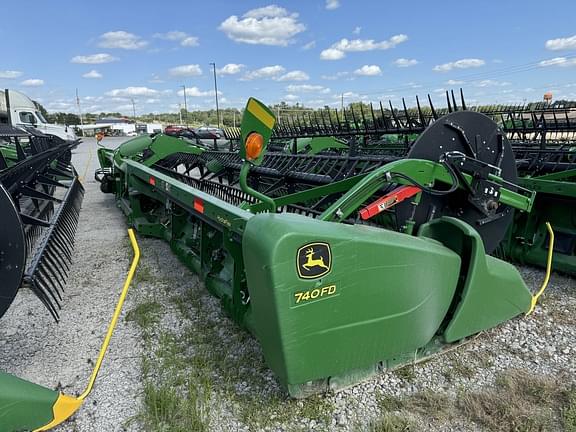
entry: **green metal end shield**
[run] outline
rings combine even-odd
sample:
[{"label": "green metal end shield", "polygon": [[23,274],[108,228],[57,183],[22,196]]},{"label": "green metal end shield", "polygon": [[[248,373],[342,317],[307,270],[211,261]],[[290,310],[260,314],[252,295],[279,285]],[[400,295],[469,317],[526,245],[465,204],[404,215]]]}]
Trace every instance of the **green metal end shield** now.
[{"label": "green metal end shield", "polygon": [[262,149],[258,157],[249,161],[254,165],[260,165],[266,150],[267,145],[270,139],[276,120],[270,109],[261,102],[254,98],[250,98],[247,103],[243,116],[241,126],[241,144],[239,152],[240,156],[243,160],[247,160],[246,149],[246,142],[249,135],[255,132],[263,136],[263,144]]}]

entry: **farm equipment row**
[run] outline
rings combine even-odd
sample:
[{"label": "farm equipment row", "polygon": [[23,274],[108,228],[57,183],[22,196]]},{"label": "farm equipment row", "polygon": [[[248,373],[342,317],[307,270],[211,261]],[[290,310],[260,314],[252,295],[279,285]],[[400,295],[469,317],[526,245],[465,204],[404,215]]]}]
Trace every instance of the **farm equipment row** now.
[{"label": "farm equipment row", "polygon": [[[446,93],[447,108],[436,109],[428,97],[429,106],[424,106],[416,98],[416,108],[407,109],[404,101],[400,110],[394,109],[389,102],[387,109],[380,103],[378,107],[360,105],[354,109],[309,113],[285,120],[285,125],[275,128],[272,137],[272,148],[281,150],[265,158],[263,168],[253,170],[253,182],[262,192],[280,195],[313,181],[332,182],[404,157],[418,157],[410,151],[414,142],[426,127],[446,114],[468,110],[461,92],[459,104],[453,94]],[[555,269],[570,274],[576,274],[576,110],[565,107],[525,106],[501,106],[471,107],[469,111],[480,112],[490,117],[499,124],[512,145],[518,174],[517,183],[525,188],[539,192],[535,205],[536,211],[517,215],[505,238],[495,253],[499,256],[515,262],[546,267],[548,238],[545,221],[552,222],[557,232]],[[233,181],[232,171],[237,175],[241,164],[236,152],[201,155],[199,163],[209,167],[208,178],[218,175],[228,181]],[[301,152],[300,140],[325,140],[319,151]],[[339,142],[332,146],[328,141],[334,135],[347,139],[345,147]]]},{"label": "farm equipment row", "polygon": [[0,279],[2,283],[0,299],[0,317],[6,312],[20,288],[29,287],[57,321],[65,281],[70,268],[75,232],[84,191],[70,162],[72,149],[78,145],[77,141],[67,142],[55,137],[48,137],[32,130],[26,130],[6,125],[0,125],[0,239]]},{"label": "farm equipment row", "polygon": [[129,224],[142,234],[167,240],[175,254],[203,279],[208,290],[218,297],[229,316],[252,332],[260,342],[266,362],[292,397],[305,397],[314,393],[344,387],[376,372],[426,358],[532,308],[533,297],[514,266],[488,254],[499,249],[516,214],[531,214],[536,197],[535,192],[519,185],[514,154],[505,133],[486,115],[461,109],[442,116],[412,117],[408,128],[389,117],[378,121],[391,133],[418,134],[405,154],[346,154],[342,148],[315,154],[266,151],[277,121],[271,111],[259,101],[250,98],[244,113],[237,151],[209,151],[182,140],[161,135],[131,139],[115,150],[99,149],[100,169],[95,173],[103,191],[113,193]]}]

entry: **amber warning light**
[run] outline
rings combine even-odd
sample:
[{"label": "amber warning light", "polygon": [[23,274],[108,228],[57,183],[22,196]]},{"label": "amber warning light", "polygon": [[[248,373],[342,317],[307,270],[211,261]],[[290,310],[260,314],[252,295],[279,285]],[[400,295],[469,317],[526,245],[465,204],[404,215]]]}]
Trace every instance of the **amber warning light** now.
[{"label": "amber warning light", "polygon": [[248,161],[253,161],[257,159],[260,155],[262,151],[264,142],[263,136],[259,133],[253,132],[248,137],[246,141],[246,157]]}]

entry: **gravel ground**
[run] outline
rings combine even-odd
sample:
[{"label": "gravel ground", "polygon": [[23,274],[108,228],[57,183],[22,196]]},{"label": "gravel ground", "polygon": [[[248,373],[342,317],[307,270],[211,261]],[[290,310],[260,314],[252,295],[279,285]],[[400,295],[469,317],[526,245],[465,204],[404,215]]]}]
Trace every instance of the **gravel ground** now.
[{"label": "gravel ground", "polygon": [[[128,296],[123,315],[151,299],[159,305],[159,318],[150,329],[144,331],[132,322],[120,319],[93,393],[79,413],[56,431],[91,431],[150,430],[134,416],[143,411],[144,381],[161,377],[169,368],[160,349],[162,337],[170,336],[177,341],[184,336],[209,330],[210,342],[223,364],[206,364],[202,370],[214,379],[210,392],[209,431],[298,430],[364,430],[370,421],[382,415],[381,395],[403,397],[427,390],[452,397],[464,389],[473,390],[492,385],[500,372],[512,369],[526,369],[535,374],[576,384],[576,279],[555,274],[535,313],[528,318],[519,317],[486,332],[454,352],[401,371],[383,373],[361,384],[336,394],[304,401],[288,400],[263,362],[257,341],[225,317],[217,300],[209,295],[195,276],[181,265],[163,241],[140,239],[143,256],[138,277]],[[80,174],[88,173],[85,181],[86,193],[77,234],[75,260],[68,282],[60,324],[56,325],[35,297],[27,291],[20,292],[0,328],[0,369],[51,388],[60,387],[68,394],[80,393],[86,384],[132,257],[123,216],[115,206],[112,196],[101,193],[92,176],[97,163],[94,140],[88,139],[75,151],[74,162]],[[483,430],[463,418],[450,419],[441,423],[420,415],[413,415],[419,430]],[[542,271],[523,267],[521,271],[531,290],[536,291],[544,276]],[[196,348],[189,337],[181,355],[191,356],[205,345]],[[147,359],[160,366],[143,374],[142,363]],[[326,415],[308,415],[310,404],[316,404]],[[105,146],[114,147],[123,140],[105,138]],[[192,373],[194,369],[185,366],[181,373]]]}]

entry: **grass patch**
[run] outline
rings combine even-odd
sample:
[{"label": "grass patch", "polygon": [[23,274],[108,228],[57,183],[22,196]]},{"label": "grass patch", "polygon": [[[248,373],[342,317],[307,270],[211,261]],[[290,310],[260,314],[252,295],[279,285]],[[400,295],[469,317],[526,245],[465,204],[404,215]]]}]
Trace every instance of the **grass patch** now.
[{"label": "grass patch", "polygon": [[134,281],[138,284],[144,283],[153,282],[156,278],[151,269],[148,265],[144,264],[140,264],[137,270],[134,275]]},{"label": "grass patch", "polygon": [[402,399],[394,396],[382,393],[379,393],[376,398],[381,411],[385,412],[389,412],[398,411],[402,409],[404,405]]},{"label": "grass patch", "polygon": [[564,415],[564,423],[566,423],[566,413],[570,411],[569,402],[569,391],[561,386],[557,380],[552,378],[535,376],[526,371],[518,370],[510,370],[498,377],[493,388],[474,392],[463,392],[459,394],[456,403],[457,408],[470,420],[493,431],[519,431],[528,432],[561,430]]},{"label": "grass patch", "polygon": [[476,352],[471,352],[467,353],[469,357],[477,362],[481,369],[485,369],[489,368],[493,366],[493,360],[492,356],[489,352],[485,351],[478,351]]},{"label": "grass patch", "polygon": [[144,392],[144,403],[147,409],[142,419],[146,430],[170,432],[184,432],[195,431],[200,432],[209,431],[208,427],[206,407],[208,406],[207,393],[203,388],[190,385],[184,394],[180,394],[174,387],[166,385],[157,386],[149,381],[145,383]]},{"label": "grass patch", "polygon": [[447,421],[454,417],[454,408],[451,400],[447,395],[429,390],[424,390],[424,391],[414,394],[406,398],[403,402],[403,409],[412,413],[417,413],[427,418],[432,418],[441,422]]},{"label": "grass patch", "polygon": [[414,365],[407,365],[393,370],[393,372],[397,377],[407,381],[409,382],[413,382],[415,380],[416,376],[415,369]]},{"label": "grass patch", "polygon": [[[201,287],[189,288],[185,296],[171,296],[170,300],[186,321],[190,323],[173,343],[179,346],[189,347],[180,353],[190,369],[196,371],[199,377],[217,381],[217,387],[221,397],[233,404],[236,417],[252,430],[257,430],[279,424],[294,424],[302,419],[313,420],[319,423],[328,424],[335,407],[323,396],[314,396],[303,401],[292,400],[279,387],[271,372],[265,364],[260,348],[251,335],[220,312],[216,315],[208,312],[209,306],[203,302],[198,292]],[[164,356],[166,360],[174,363],[174,359]]]},{"label": "grass patch", "polygon": [[566,381],[559,377],[548,377],[536,376],[525,370],[510,370],[501,374],[496,378],[494,386],[476,391],[461,390],[454,399],[445,394],[426,390],[400,398],[382,394],[378,398],[379,407],[386,415],[370,426],[370,431],[385,431],[412,430],[413,425],[400,414],[409,413],[427,421],[431,420],[444,425],[456,420],[475,423],[483,429],[498,432],[530,432],[559,431],[576,432],[576,386],[568,387],[562,383]]},{"label": "grass patch", "polygon": [[450,361],[449,365],[444,368],[441,372],[448,382],[454,382],[458,378],[465,378],[470,379],[474,377],[475,373],[474,368],[465,363],[460,356],[456,356],[451,353],[448,357]]},{"label": "grass patch", "polygon": [[415,427],[412,422],[405,418],[399,415],[386,413],[376,420],[370,423],[367,429],[368,432],[401,432],[416,431]]},{"label": "grass patch", "polygon": [[129,322],[131,321],[136,323],[138,325],[143,329],[148,329],[153,325],[159,322],[160,316],[163,310],[162,306],[155,301],[152,300],[141,303],[126,314],[125,320]]},{"label": "grass patch", "polygon": [[[143,330],[145,352],[142,362],[145,406],[139,416],[139,421],[146,426],[145,430],[155,430],[172,432],[209,430],[211,412],[209,407],[223,403],[235,418],[246,425],[250,431],[281,425],[290,425],[289,430],[299,430],[312,420],[316,421],[318,431],[330,422],[334,407],[328,399],[318,396],[301,401],[290,399],[278,385],[272,373],[264,362],[260,347],[246,330],[242,329],[223,313],[216,301],[197,284],[191,284],[185,288],[179,287],[176,280],[165,293],[168,304],[163,306],[153,301],[144,302],[130,312],[128,319],[137,322]],[[161,314],[169,312],[176,315],[182,325],[177,332],[154,326],[159,321]],[[157,276],[157,280],[164,280],[162,269]]]},{"label": "grass patch", "polygon": [[562,415],[563,421],[563,425],[566,432],[576,432],[576,387],[573,386],[570,390],[568,396],[568,401],[567,405],[563,410]]}]

